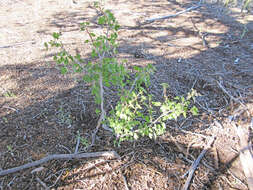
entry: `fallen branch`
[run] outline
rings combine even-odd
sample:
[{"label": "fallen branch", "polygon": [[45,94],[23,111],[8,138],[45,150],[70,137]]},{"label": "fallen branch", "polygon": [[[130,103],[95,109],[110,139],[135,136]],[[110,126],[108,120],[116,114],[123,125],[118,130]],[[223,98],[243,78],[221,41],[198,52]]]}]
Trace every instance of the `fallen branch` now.
[{"label": "fallen branch", "polygon": [[173,14],[161,17],[155,18],[153,18],[145,20],[145,23],[151,23],[158,20],[166,19],[170,18],[175,17],[182,14],[198,8],[202,6],[201,5],[199,2],[198,5],[187,8],[186,10],[180,11],[175,14]]},{"label": "fallen branch", "polygon": [[65,160],[76,159],[87,158],[102,157],[119,158],[119,155],[114,151],[106,151],[102,152],[85,153],[77,154],[55,154],[47,156],[39,160],[20,166],[4,170],[0,170],[0,176],[2,176],[20,171],[31,167],[34,167],[52,160],[58,160],[60,159]]},{"label": "fallen branch", "polygon": [[48,188],[47,186],[40,178],[36,177],[36,181],[40,184],[42,185],[40,186],[43,186],[45,190],[50,190],[49,186]]},{"label": "fallen branch", "polygon": [[238,103],[239,103],[244,107],[246,106],[238,99],[233,96],[224,88],[220,82],[216,81],[218,85],[224,93],[228,95],[231,99]]},{"label": "fallen branch", "polygon": [[211,148],[212,145],[215,139],[215,138],[212,137],[211,139],[206,146],[202,151],[198,157],[194,162],[189,170],[189,172],[187,180],[182,190],[187,190],[189,186],[192,179],[193,175],[199,164],[201,160],[209,148]]}]

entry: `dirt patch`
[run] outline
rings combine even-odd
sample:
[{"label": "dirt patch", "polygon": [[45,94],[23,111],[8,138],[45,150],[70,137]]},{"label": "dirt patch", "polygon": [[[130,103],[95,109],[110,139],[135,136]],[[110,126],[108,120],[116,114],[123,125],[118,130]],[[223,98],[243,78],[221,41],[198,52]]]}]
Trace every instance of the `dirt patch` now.
[{"label": "dirt patch", "polygon": [[[120,34],[119,58],[127,59],[129,66],[153,64],[157,70],[151,79],[152,83],[148,90],[159,99],[162,93],[161,83],[168,83],[170,87],[168,94],[172,97],[186,94],[192,87],[202,95],[196,98],[196,104],[201,112],[198,117],[190,117],[186,120],[180,119],[176,122],[168,122],[168,132],[154,141],[145,138],[135,142],[123,142],[120,148],[114,146],[112,134],[101,129],[98,134],[97,143],[90,152],[114,150],[122,157],[118,160],[86,159],[76,161],[64,161],[56,160],[43,164],[40,172],[32,173],[33,168],[0,178],[0,189],[43,189],[39,178],[46,186],[57,189],[181,189],[187,178],[185,174],[203,149],[209,139],[205,137],[214,135],[216,139],[213,147],[205,156],[193,178],[190,189],[247,189],[245,178],[238,159],[238,138],[231,124],[231,115],[236,119],[237,124],[251,125],[253,116],[253,104],[252,100],[253,86],[253,16],[240,14],[237,8],[227,9],[217,4],[205,2],[199,9],[175,17],[147,24],[143,24],[146,19],[172,14],[195,5],[194,1],[136,1],[111,0],[106,2],[106,8],[111,9],[121,25]],[[88,85],[79,81],[79,75],[60,75],[55,63],[51,62],[54,51],[44,52],[43,43],[50,40],[52,32],[62,32],[63,41],[70,52],[79,52],[83,59],[88,59],[89,50],[84,43],[86,35],[79,32],[79,24],[84,21],[90,21],[95,31],[100,31],[96,22],[97,14],[86,1],[69,4],[70,1],[6,1],[0,9],[1,22],[0,27],[0,140],[0,170],[18,166],[44,157],[50,154],[74,152],[78,134],[85,139],[78,150],[86,152],[86,144],[91,143],[91,132],[95,128],[98,118],[95,112],[96,107]],[[107,100],[107,110],[112,106],[114,99]]]}]

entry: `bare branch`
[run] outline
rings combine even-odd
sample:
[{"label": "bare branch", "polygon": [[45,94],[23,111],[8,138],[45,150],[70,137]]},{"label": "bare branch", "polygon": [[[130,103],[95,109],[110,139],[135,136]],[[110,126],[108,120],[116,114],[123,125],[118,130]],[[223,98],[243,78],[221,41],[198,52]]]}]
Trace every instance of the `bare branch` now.
[{"label": "bare branch", "polygon": [[177,13],[161,17],[155,18],[153,18],[145,20],[145,23],[151,23],[158,20],[166,19],[170,18],[175,17],[182,14],[198,8],[202,6],[201,5],[199,2],[198,5],[190,7],[185,10],[177,12]]},{"label": "bare branch", "polygon": [[41,164],[45,163],[52,160],[58,160],[60,159],[65,160],[76,159],[87,158],[102,157],[119,158],[119,155],[114,151],[106,151],[102,152],[94,152],[90,153],[72,154],[55,154],[47,156],[39,160],[20,166],[0,171],[0,176],[2,176],[20,171],[31,167],[37,166]]},{"label": "bare branch", "polygon": [[186,190],[188,189],[194,173],[198,166],[201,160],[204,156],[208,149],[211,148],[212,145],[215,139],[213,136],[206,146],[202,151],[198,157],[194,162],[191,167],[189,171],[189,174],[186,182],[182,190]]}]

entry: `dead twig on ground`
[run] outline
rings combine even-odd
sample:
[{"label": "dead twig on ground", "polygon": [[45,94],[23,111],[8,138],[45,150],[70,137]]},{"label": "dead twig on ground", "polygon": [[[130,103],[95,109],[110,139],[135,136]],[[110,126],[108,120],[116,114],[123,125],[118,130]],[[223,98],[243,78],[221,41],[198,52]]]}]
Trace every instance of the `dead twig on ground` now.
[{"label": "dead twig on ground", "polygon": [[189,186],[192,179],[193,175],[199,164],[201,160],[209,148],[211,148],[212,145],[215,139],[213,136],[206,146],[202,151],[198,157],[194,162],[191,167],[188,173],[189,173],[188,176],[187,180],[184,186],[183,185],[183,190],[187,190]]},{"label": "dead twig on ground", "polygon": [[198,28],[193,20],[193,19],[191,16],[190,19],[193,25],[193,27],[196,31],[198,35],[202,40],[203,44],[204,47],[209,48],[208,42],[205,40],[207,39],[205,39],[208,34],[209,33],[206,33],[198,29]]},{"label": "dead twig on ground", "polygon": [[218,85],[224,93],[228,95],[231,99],[238,103],[239,103],[243,106],[245,107],[245,106],[241,101],[230,94],[222,85],[219,81],[216,81]]},{"label": "dead twig on ground", "polygon": [[31,167],[37,166],[41,164],[45,163],[52,160],[60,160],[58,159],[67,160],[74,159],[89,158],[102,157],[119,158],[120,156],[114,151],[106,151],[102,152],[94,152],[90,153],[72,154],[55,154],[47,156],[39,160],[20,166],[0,171],[0,176],[2,176],[20,171]]},{"label": "dead twig on ground", "polygon": [[77,139],[76,147],[75,148],[75,152],[73,153],[77,154],[78,152],[80,141],[80,136],[78,136]]},{"label": "dead twig on ground", "polygon": [[151,23],[158,20],[161,20],[170,18],[175,17],[182,14],[198,8],[202,6],[200,2],[199,1],[198,5],[190,7],[182,11],[177,12],[177,13],[161,17],[154,18],[148,19],[145,20],[144,24],[147,23]]},{"label": "dead twig on ground", "polygon": [[228,173],[234,178],[236,182],[238,182],[242,185],[243,185],[245,189],[247,189],[247,185],[232,172],[233,171],[227,170]]},{"label": "dead twig on ground", "polygon": [[0,46],[0,48],[9,48],[17,46],[23,46],[25,44],[29,44],[29,43],[33,44],[37,43],[33,40],[29,40],[31,41],[18,42],[13,44],[3,45],[5,46]]},{"label": "dead twig on ground", "polygon": [[129,190],[128,184],[125,176],[122,172],[120,168],[119,171],[123,179],[124,185],[126,190]]},{"label": "dead twig on ground", "polygon": [[19,110],[12,107],[7,106],[3,106],[3,108],[9,109],[14,111],[18,113],[19,111]]},{"label": "dead twig on ground", "polygon": [[46,189],[44,190],[49,190],[49,186],[48,188],[47,186],[40,178],[36,177],[36,181],[42,186]]},{"label": "dead twig on ground", "polygon": [[55,181],[53,185],[50,186],[50,188],[54,187],[60,179],[62,176],[64,171],[63,169]]}]

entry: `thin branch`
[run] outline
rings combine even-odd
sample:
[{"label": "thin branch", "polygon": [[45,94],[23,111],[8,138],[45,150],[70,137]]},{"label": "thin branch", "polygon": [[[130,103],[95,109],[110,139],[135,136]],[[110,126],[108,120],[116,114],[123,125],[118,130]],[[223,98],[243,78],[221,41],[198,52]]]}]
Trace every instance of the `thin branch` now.
[{"label": "thin branch", "polygon": [[122,172],[121,172],[123,179],[124,185],[126,190],[129,190],[126,178],[123,174]]},{"label": "thin branch", "polygon": [[87,158],[102,157],[119,158],[119,155],[114,151],[106,151],[102,152],[94,152],[90,153],[72,154],[55,154],[47,156],[39,160],[20,166],[0,171],[0,176],[2,176],[20,171],[31,167],[37,166],[41,164],[45,163],[52,160],[58,160],[60,159],[65,160],[76,159]]},{"label": "thin branch", "polygon": [[186,190],[188,189],[194,173],[198,166],[201,160],[204,156],[208,149],[211,148],[212,145],[215,139],[215,138],[212,137],[211,139],[206,146],[205,149],[202,150],[202,151],[198,157],[194,162],[191,167],[189,171],[189,174],[186,182],[182,190]]},{"label": "thin branch", "polygon": [[49,187],[50,188],[54,187],[62,176],[64,171],[63,169],[61,172],[54,183],[54,184]]},{"label": "thin branch", "polygon": [[18,46],[24,45],[28,43],[30,43],[35,44],[36,42],[32,40],[29,41],[19,42],[12,44],[1,46],[0,47],[1,48],[8,48]]},{"label": "thin branch", "polygon": [[46,189],[44,190],[49,190],[49,186],[48,188],[47,186],[40,178],[36,177],[36,181],[40,184]]},{"label": "thin branch", "polygon": [[80,136],[78,136],[77,139],[76,147],[75,148],[75,152],[73,153],[77,154],[78,152],[80,141]]},{"label": "thin branch", "polygon": [[166,19],[170,18],[175,17],[182,14],[198,8],[202,6],[199,1],[198,5],[187,8],[186,10],[180,11],[175,14],[173,14],[161,17],[155,18],[153,18],[145,20],[145,23],[151,23],[158,20]]},{"label": "thin branch", "polygon": [[243,106],[245,107],[245,105],[238,99],[233,96],[224,88],[220,82],[216,81],[218,85],[224,93],[228,95],[231,99],[238,103],[239,103]]},{"label": "thin branch", "polygon": [[20,111],[16,109],[8,106],[3,106],[3,108],[10,109],[18,113]]}]

